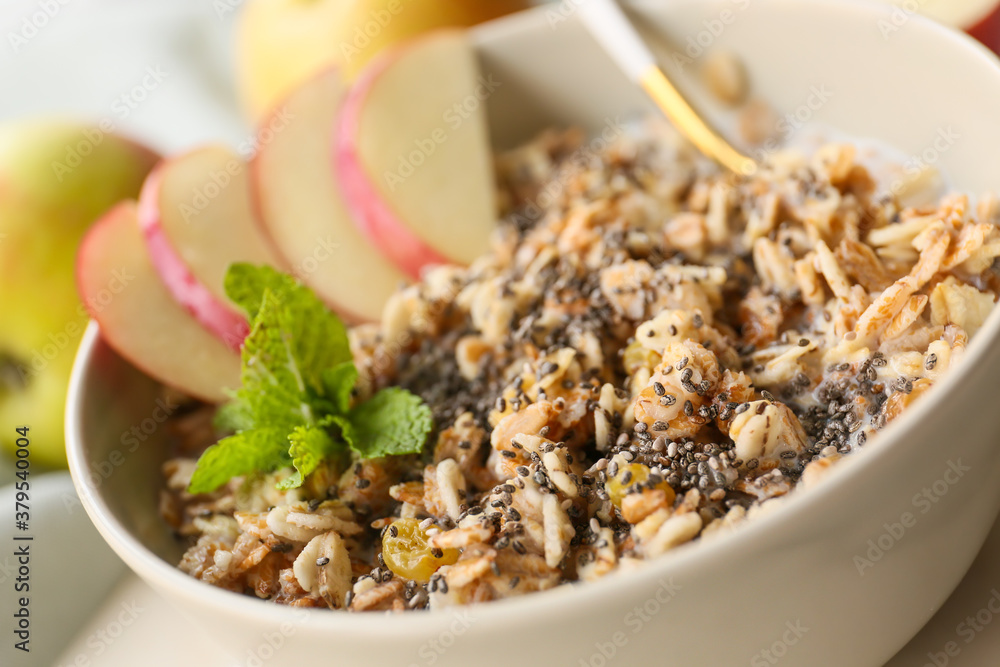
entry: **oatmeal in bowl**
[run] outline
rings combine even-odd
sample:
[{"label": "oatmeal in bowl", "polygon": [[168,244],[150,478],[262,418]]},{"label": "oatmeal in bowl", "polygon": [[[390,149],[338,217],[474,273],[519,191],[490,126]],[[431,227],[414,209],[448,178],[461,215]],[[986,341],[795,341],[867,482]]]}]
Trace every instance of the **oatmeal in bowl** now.
[{"label": "oatmeal in bowl", "polygon": [[400,387],[422,400],[431,418],[426,453],[364,459],[344,451],[321,462],[293,490],[279,491],[293,468],[236,477],[204,495],[190,494],[197,450],[216,441],[213,429],[194,428],[212,408],[198,408],[175,423],[190,454],[165,463],[164,517],[191,544],[178,566],[208,583],[284,604],[362,611],[437,608],[518,596],[578,581],[592,581],[697,540],[714,539],[821,482],[848,454],[877,443],[879,431],[919,401],[959,360],[995,304],[998,278],[993,266],[1000,251],[997,198],[948,194],[931,206],[906,208],[882,192],[849,144],[827,144],[814,154],[780,153],[751,177],[724,174],[675,138],[668,127],[652,121],[597,151],[576,131],[552,131],[497,159],[507,215],[490,252],[466,268],[439,266],[389,300],[381,325],[358,325],[348,333],[358,377],[349,402],[361,406],[389,388]]},{"label": "oatmeal in bowl", "polygon": [[[330,210],[330,170],[356,168],[361,142],[330,159],[331,88],[315,96],[267,149],[296,135],[301,144],[270,166],[254,162],[249,173],[297,191],[253,204],[287,223],[267,228],[305,285],[246,260],[230,271],[228,310],[207,312],[210,325],[249,324],[255,352],[245,358],[201,325],[116,338],[115,325],[133,326],[140,318],[108,314],[134,299],[153,322],[168,309],[189,319],[155,277],[122,292],[89,329],[77,363],[67,416],[68,455],[82,502],[106,539],[131,567],[235,656],[247,658],[268,638],[285,637],[272,664],[299,664],[335,653],[340,664],[430,665],[585,664],[751,664],[796,620],[810,630],[782,659],[787,665],[883,665],[943,603],[972,562],[1000,508],[1000,427],[987,405],[1000,365],[994,279],[997,167],[1000,71],[994,58],[960,36],[915,16],[886,43],[872,26],[888,14],[870,3],[763,0],[742,11],[711,47],[740,55],[748,77],[747,105],[765,99],[780,114],[795,114],[817,85],[832,93],[810,119],[838,132],[828,144],[794,152],[770,151],[756,176],[732,177],[703,161],[658,124],[614,125],[650,107],[572,16],[554,18],[548,6],[472,33],[478,85],[494,84],[488,97],[453,98],[484,109],[494,154],[475,123],[461,123],[465,139],[434,144],[436,126],[452,126],[436,109],[425,132],[373,136],[399,140],[382,166],[399,192],[427,191],[426,153],[479,141],[491,185],[476,195],[504,213],[488,246],[442,265],[421,237],[360,194],[356,210]],[[953,185],[922,203],[900,198],[860,142],[875,139],[899,151],[902,172],[944,131],[960,138],[934,155],[934,166]],[[631,13],[658,45],[678,49],[733,3],[723,0],[634,1]],[[133,233],[136,252],[96,254],[116,270],[145,253],[131,207],[124,207],[117,241]],[[121,439],[163,405],[181,407],[135,449]],[[698,59],[677,76],[718,127],[723,116],[698,90]],[[358,85],[391,108],[414,109],[367,80]],[[322,232],[349,213],[380,227]],[[870,553],[879,539],[892,527],[893,549]],[[122,462],[109,477],[94,477],[106,461]],[[450,245],[448,230],[436,229],[433,243]]]}]

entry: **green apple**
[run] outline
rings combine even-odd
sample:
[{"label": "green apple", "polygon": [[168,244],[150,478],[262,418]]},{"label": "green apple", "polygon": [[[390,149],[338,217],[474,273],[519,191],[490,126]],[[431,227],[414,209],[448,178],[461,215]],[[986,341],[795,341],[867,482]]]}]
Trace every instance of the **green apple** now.
[{"label": "green apple", "polygon": [[155,152],[99,128],[63,122],[33,121],[0,125],[0,445],[9,450],[15,445],[17,427],[28,425],[33,463],[60,466],[65,460],[63,436],[63,412],[70,369],[88,316],[77,296],[74,277],[74,260],[79,242],[93,221],[119,200],[137,195],[145,177],[159,159]]}]

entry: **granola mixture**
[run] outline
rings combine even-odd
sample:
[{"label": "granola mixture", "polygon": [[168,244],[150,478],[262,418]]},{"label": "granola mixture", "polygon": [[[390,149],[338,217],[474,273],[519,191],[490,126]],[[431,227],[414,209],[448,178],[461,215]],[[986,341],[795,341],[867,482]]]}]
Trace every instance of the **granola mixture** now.
[{"label": "granola mixture", "polygon": [[827,145],[811,157],[779,153],[752,178],[722,173],[657,123],[612,141],[587,143],[579,131],[547,132],[529,145],[498,158],[506,216],[490,253],[468,268],[446,266],[430,270],[419,284],[405,287],[387,305],[381,325],[359,325],[351,333],[363,394],[391,385],[407,387],[432,406],[436,428],[425,457],[329,462],[292,493],[274,490],[276,475],[234,481],[215,494],[193,497],[185,492],[198,452],[219,437],[211,427],[212,407],[194,407],[172,424],[183,442],[180,458],[167,462],[162,514],[190,545],[179,568],[211,584],[284,604],[364,611],[421,609],[500,599],[601,577],[699,538],[712,539],[783,501],[794,488],[816,485],[842,457],[865,445],[954,365],[994,305],[998,283],[1000,205],[987,196],[973,209],[966,196],[949,195],[933,206],[907,209],[881,191],[849,145]]}]

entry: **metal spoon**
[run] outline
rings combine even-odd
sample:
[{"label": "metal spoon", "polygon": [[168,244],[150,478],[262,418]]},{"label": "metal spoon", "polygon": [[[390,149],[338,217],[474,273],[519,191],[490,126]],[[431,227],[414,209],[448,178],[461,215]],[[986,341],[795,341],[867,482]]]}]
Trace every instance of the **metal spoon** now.
[{"label": "metal spoon", "polygon": [[756,162],[736,149],[714,129],[708,125],[687,101],[657,64],[651,51],[625,14],[614,0],[586,0],[579,9],[582,20],[594,37],[633,81],[642,87],[678,130],[704,154],[737,174],[750,175],[758,169]]}]

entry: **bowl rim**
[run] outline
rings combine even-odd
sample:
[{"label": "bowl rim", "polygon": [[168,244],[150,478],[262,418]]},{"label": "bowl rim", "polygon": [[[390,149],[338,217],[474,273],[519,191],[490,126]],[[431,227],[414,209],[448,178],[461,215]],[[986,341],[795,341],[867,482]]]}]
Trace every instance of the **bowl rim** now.
[{"label": "bowl rim", "polygon": [[[66,445],[68,462],[74,485],[87,514],[114,551],[148,583],[231,616],[278,625],[291,622],[328,633],[343,633],[366,639],[383,639],[388,628],[400,638],[425,640],[451,623],[458,609],[490,624],[524,623],[529,616],[541,617],[564,608],[567,601],[576,606],[595,604],[621,587],[673,579],[681,572],[702,566],[742,547],[769,539],[785,524],[808,521],[814,507],[834,500],[855,473],[854,468],[894,456],[910,437],[918,436],[923,424],[933,417],[933,406],[957,386],[1000,337],[1000,308],[995,308],[968,347],[958,367],[946,374],[928,400],[928,409],[907,411],[879,433],[879,447],[867,448],[845,458],[818,487],[792,492],[792,500],[712,541],[694,540],[636,568],[618,569],[596,581],[559,586],[543,592],[480,604],[414,613],[392,614],[329,614],[329,609],[305,610],[274,604],[207,584],[184,573],[143,545],[112,513],[100,490],[90,487],[82,410],[94,352],[101,342],[98,324],[92,320],[86,329],[73,366],[66,407]],[[969,58],[983,60],[994,69],[1000,83],[1000,61],[995,54],[968,35],[916,14],[909,19],[920,23],[937,38],[967,52]],[[875,20],[890,15],[894,6],[862,0],[812,0],[825,11],[851,11]],[[538,23],[538,15],[552,8],[542,6],[471,29],[474,35],[521,31],[520,23]],[[659,6],[657,0],[633,0],[632,5],[638,10],[652,10]],[[801,0],[766,0],[769,5],[802,7]],[[701,4],[700,0],[679,0],[687,4]]]}]

